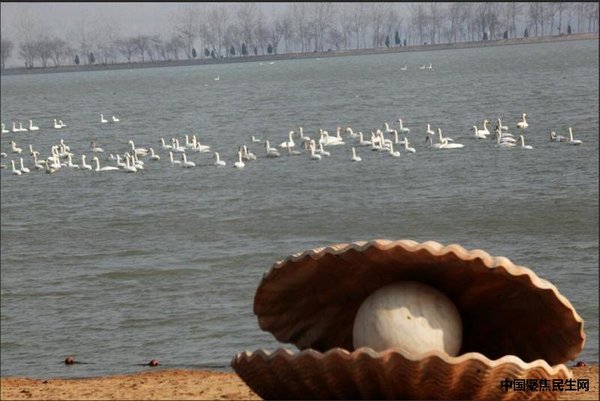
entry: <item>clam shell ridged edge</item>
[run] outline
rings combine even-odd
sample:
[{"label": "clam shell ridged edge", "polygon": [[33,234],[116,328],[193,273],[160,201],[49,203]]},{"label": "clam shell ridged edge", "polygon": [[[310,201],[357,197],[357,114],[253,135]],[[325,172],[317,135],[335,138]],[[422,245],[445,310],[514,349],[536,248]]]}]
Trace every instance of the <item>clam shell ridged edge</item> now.
[{"label": "clam shell ridged edge", "polygon": [[[353,398],[476,399],[518,399],[526,393],[500,390],[500,382],[505,379],[524,378],[544,378],[550,380],[554,378],[572,378],[572,372],[563,364],[552,366],[542,359],[527,363],[512,354],[492,361],[483,355],[473,352],[454,357],[438,352],[430,352],[413,358],[407,357],[394,349],[378,352],[368,348],[361,348],[351,352],[337,347],[324,353],[309,349],[298,352],[280,348],[273,352],[262,350],[240,352],[232,358],[231,365],[239,376],[256,392],[264,398]],[[536,396],[553,398],[557,395],[549,392],[536,394]],[[282,370],[292,377],[283,381],[278,375]]]},{"label": "clam shell ridged edge", "polygon": [[[396,247],[400,247],[409,252],[418,252],[424,250],[434,256],[443,256],[451,253],[463,260],[480,259],[485,267],[491,270],[494,269],[510,276],[517,277],[526,277],[531,285],[540,289],[551,291],[559,302],[569,309],[574,320],[580,324],[579,334],[581,339],[581,346],[578,353],[583,349],[586,337],[584,330],[584,322],[567,298],[561,294],[555,286],[548,281],[537,276],[535,272],[524,266],[516,265],[508,258],[501,256],[492,256],[484,250],[478,249],[468,250],[458,244],[443,245],[434,241],[429,241],[421,243],[408,239],[398,240],[377,239],[368,241],[357,241],[350,243],[343,243],[320,247],[292,254],[285,258],[274,263],[272,267],[263,274],[263,282],[273,273],[283,268],[291,262],[294,263],[309,258],[316,261],[328,255],[336,256],[351,250],[363,252],[371,248],[375,248],[382,251],[389,250]],[[570,356],[575,359],[576,354]]]}]

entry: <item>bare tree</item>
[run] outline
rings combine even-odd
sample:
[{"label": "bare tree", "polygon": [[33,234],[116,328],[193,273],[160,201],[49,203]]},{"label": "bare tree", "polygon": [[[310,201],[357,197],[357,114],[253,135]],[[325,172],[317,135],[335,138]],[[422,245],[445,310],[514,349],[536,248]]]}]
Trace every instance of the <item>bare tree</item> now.
[{"label": "bare tree", "polygon": [[133,55],[136,49],[136,46],[133,38],[129,37],[127,38],[118,39],[115,43],[117,50],[121,55],[125,57],[129,64]]},{"label": "bare tree", "polygon": [[261,54],[265,55],[265,49],[268,45],[270,34],[269,30],[266,25],[264,14],[260,10],[257,14],[254,31],[255,43],[257,47],[261,52]]},{"label": "bare tree", "polygon": [[311,26],[310,22],[308,18],[308,12],[306,3],[292,3],[292,19],[295,23],[293,28],[296,34],[295,38],[300,45],[301,52],[307,52],[310,45],[311,31]]},{"label": "bare tree", "polygon": [[132,41],[133,46],[134,50],[138,51],[141,57],[141,61],[144,62],[145,60],[145,54],[148,50],[150,46],[150,37],[146,35],[137,35],[131,39]]},{"label": "bare tree", "polygon": [[12,51],[14,46],[13,42],[9,39],[2,37],[0,40],[0,52],[1,64],[1,68],[4,69],[6,68],[6,62],[10,57],[12,55]]},{"label": "bare tree", "polygon": [[197,35],[197,17],[198,13],[194,3],[187,3],[184,8],[181,9],[176,17],[176,24],[174,30],[175,34],[180,37],[183,44],[183,49],[186,56],[190,59],[192,58],[192,53],[194,46],[194,42]]},{"label": "bare tree", "polygon": [[362,36],[363,31],[367,24],[367,17],[366,13],[367,9],[366,4],[362,2],[358,3],[354,3],[352,7],[351,12],[350,22],[351,30],[356,36],[356,49],[360,49],[360,39]]},{"label": "bare tree", "polygon": [[534,28],[535,30],[535,34],[537,37],[539,33],[540,17],[540,4],[542,3],[536,2],[530,2],[529,5],[528,10],[529,26]]},{"label": "bare tree", "polygon": [[255,35],[255,31],[256,23],[258,15],[257,3],[241,3],[238,7],[236,14],[239,29],[242,41],[249,46],[255,43],[256,38]]},{"label": "bare tree", "polygon": [[285,44],[285,48],[287,53],[291,53],[293,49],[292,48],[292,44],[294,36],[292,15],[291,17],[290,12],[290,8],[288,5],[288,10],[283,14],[281,20],[280,19],[282,33],[282,37]]},{"label": "bare tree", "polygon": [[224,35],[229,19],[229,14],[225,6],[219,6],[212,9],[208,12],[208,33],[207,40],[215,51],[217,55],[221,56],[221,48]]},{"label": "bare tree", "polygon": [[55,37],[50,40],[48,44],[50,53],[50,57],[54,63],[57,67],[61,65],[61,59],[68,54],[68,50],[66,41],[57,37]]},{"label": "bare tree", "polygon": [[37,47],[35,42],[39,39],[40,33],[41,20],[38,15],[34,13],[28,8],[26,8],[16,17],[14,26],[19,40],[19,55],[24,61],[26,67],[33,68],[35,59],[37,56]]},{"label": "bare tree", "polygon": [[368,16],[371,23],[370,24],[372,31],[372,46],[373,48],[382,46],[385,38],[385,35],[383,31],[383,26],[385,17],[388,12],[389,14],[389,3],[369,3],[369,9]]}]

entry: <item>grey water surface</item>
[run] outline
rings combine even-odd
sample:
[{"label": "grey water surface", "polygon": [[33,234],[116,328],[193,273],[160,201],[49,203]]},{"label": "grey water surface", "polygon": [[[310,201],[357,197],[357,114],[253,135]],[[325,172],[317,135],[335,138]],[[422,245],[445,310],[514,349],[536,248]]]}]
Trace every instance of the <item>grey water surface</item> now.
[{"label": "grey water surface", "polygon": [[[1,77],[1,118],[10,130],[13,121],[34,122],[41,130],[34,132],[1,134],[1,149],[8,154],[1,172],[1,376],[84,377],[137,371],[153,357],[166,366],[229,369],[229,361],[239,351],[280,347],[271,334],[261,331],[253,314],[253,295],[265,271],[288,254],[334,243],[380,238],[453,243],[507,257],[553,283],[584,319],[587,342],[578,360],[598,360],[598,44],[597,40],[381,55],[183,67]],[[399,158],[357,147],[362,163],[352,163],[350,145],[327,147],[332,156],[313,162],[306,154],[267,159],[262,144],[251,143],[250,135],[269,140],[274,147],[287,140],[287,133],[300,127],[314,139],[320,127],[334,133],[338,125],[366,133],[402,118],[415,154],[402,151]],[[134,174],[63,169],[51,175],[34,169],[27,145],[31,144],[45,159],[61,138],[70,146],[77,164],[82,153],[91,161],[90,141],[104,148],[100,165],[116,165],[105,156],[127,151],[130,138],[139,147],[153,147],[162,158],[154,163],[145,157],[145,170]],[[469,130],[489,118],[492,129],[498,116],[518,136],[516,125],[524,111],[529,115],[525,138],[533,150],[496,148],[492,140],[477,140]],[[173,168],[158,139],[178,137],[183,143],[185,134],[196,134],[200,142],[220,152],[228,166],[216,168],[211,153],[186,152],[197,168]],[[424,141],[427,122],[465,147],[458,150],[431,150]],[[11,174],[10,160],[20,161],[10,150],[11,139],[24,149],[21,155],[32,172],[18,177]],[[259,157],[241,170],[233,169],[238,146],[246,144]],[[580,146],[549,142],[550,130],[566,136],[570,126]],[[68,367],[61,363],[68,354],[88,364]],[[119,123],[100,124],[100,113],[121,118]],[[68,126],[55,131],[52,119],[62,119]],[[432,62],[433,70],[418,69]]]}]

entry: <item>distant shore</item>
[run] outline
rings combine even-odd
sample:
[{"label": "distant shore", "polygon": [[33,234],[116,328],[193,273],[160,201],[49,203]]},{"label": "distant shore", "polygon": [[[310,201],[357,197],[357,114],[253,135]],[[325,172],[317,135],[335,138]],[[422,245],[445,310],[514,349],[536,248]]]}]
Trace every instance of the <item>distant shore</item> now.
[{"label": "distant shore", "polygon": [[439,50],[474,48],[483,47],[513,45],[581,40],[599,40],[599,33],[584,33],[567,35],[494,40],[445,44],[398,47],[362,49],[337,51],[294,53],[290,53],[275,55],[267,55],[236,57],[213,59],[203,59],[124,63],[106,64],[93,64],[74,66],[23,68],[25,67],[9,68],[1,71],[1,76],[32,74],[96,71],[124,69],[171,67],[246,62],[266,62],[283,60],[368,55]]}]

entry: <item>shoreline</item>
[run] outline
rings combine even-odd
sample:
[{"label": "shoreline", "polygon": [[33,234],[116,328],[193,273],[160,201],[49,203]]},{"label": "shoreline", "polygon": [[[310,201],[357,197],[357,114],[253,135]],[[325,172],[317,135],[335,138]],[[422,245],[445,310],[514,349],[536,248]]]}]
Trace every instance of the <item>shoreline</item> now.
[{"label": "shoreline", "polygon": [[104,65],[93,65],[46,67],[47,68],[37,67],[30,69],[22,67],[8,68],[0,72],[0,76],[55,73],[99,71],[127,69],[195,66],[247,62],[264,62],[284,60],[332,57],[342,57],[362,55],[368,55],[443,50],[529,44],[548,43],[583,40],[599,40],[599,33],[584,33],[567,35],[494,40],[445,44],[399,47],[362,49],[319,52],[289,53],[278,55],[265,55],[211,59],[182,60],[147,62],[120,63]]},{"label": "shoreline", "polygon": [[[204,370],[166,369],[157,368],[157,370],[140,372],[129,374],[79,379],[33,379],[21,377],[0,377],[0,400],[26,400],[30,399],[45,400],[163,400],[171,399],[175,400],[260,400],[261,398],[255,393],[234,373]],[[573,373],[573,379],[589,379],[589,391],[565,392],[558,393],[558,400],[599,400],[599,367],[596,362],[585,367],[569,366]]]}]

